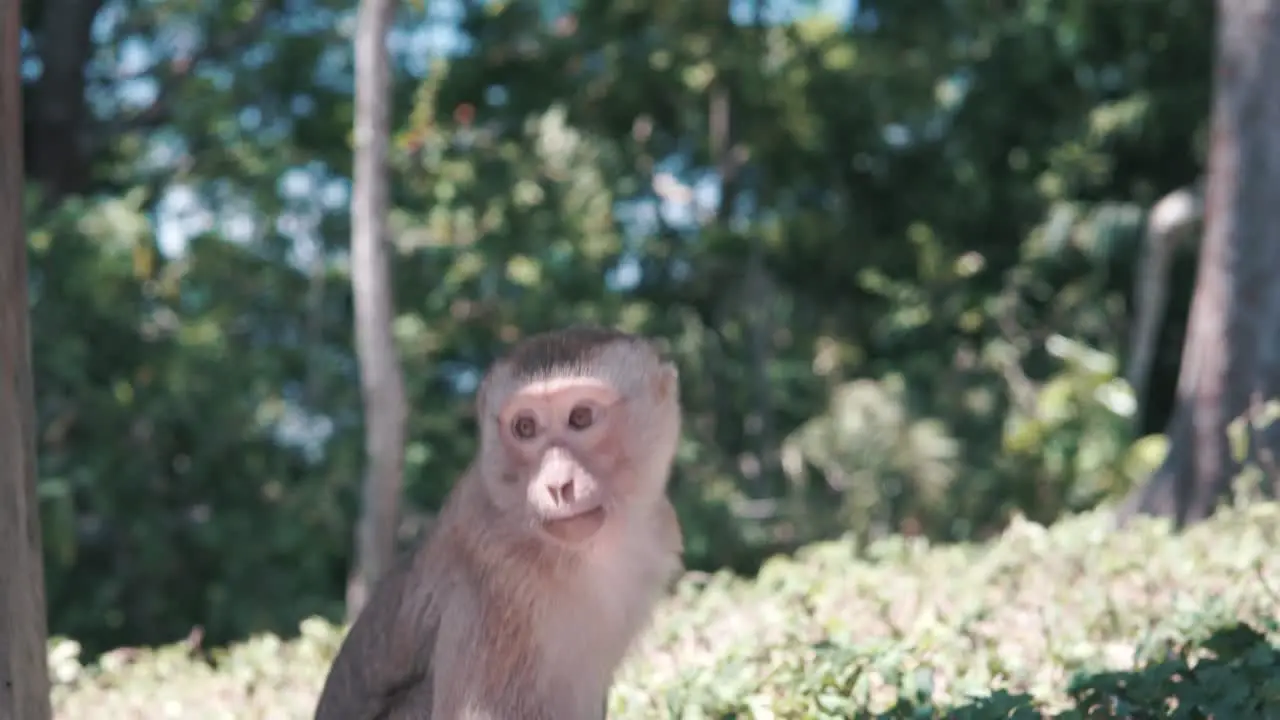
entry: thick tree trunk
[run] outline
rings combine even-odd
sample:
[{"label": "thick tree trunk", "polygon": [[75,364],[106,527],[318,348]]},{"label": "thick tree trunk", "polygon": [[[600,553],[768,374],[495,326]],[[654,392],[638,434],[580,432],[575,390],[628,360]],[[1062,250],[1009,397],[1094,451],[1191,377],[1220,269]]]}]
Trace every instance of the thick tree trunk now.
[{"label": "thick tree trunk", "polygon": [[[1218,0],[1218,44],[1204,232],[1195,291],[1177,390],[1177,404],[1169,432],[1171,450],[1160,470],[1121,507],[1121,520],[1135,513],[1170,515],[1180,526],[1208,517],[1228,490],[1239,467],[1231,453],[1226,432],[1228,423],[1247,412],[1252,398],[1273,399],[1280,387],[1280,216],[1280,100],[1273,86],[1280,69],[1280,6],[1267,0]],[[1280,436],[1273,430],[1250,437],[1250,456],[1280,450]]]},{"label": "thick tree trunk", "polygon": [[45,720],[51,716],[46,649],[47,632],[41,533],[35,485],[36,479],[34,395],[29,339],[26,247],[23,218],[23,182],[19,2],[0,4],[0,550],[0,720]]},{"label": "thick tree trunk", "polygon": [[404,387],[392,330],[394,311],[388,264],[385,220],[388,200],[386,165],[389,130],[390,65],[385,43],[395,7],[391,0],[361,0],[358,13],[355,47],[356,103],[352,214],[352,276],[358,350],[365,418],[366,471],[360,520],[356,536],[357,561],[347,591],[347,616],[350,621],[358,615],[373,585],[392,563],[402,481],[406,415]]}]

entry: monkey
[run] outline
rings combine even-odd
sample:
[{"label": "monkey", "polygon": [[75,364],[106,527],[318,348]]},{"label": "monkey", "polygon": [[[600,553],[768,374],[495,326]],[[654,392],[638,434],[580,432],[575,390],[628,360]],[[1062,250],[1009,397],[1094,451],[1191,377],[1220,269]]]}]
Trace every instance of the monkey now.
[{"label": "monkey", "polygon": [[683,534],[666,490],[682,427],[677,370],[648,339],[616,330],[587,325],[528,336],[492,366],[480,383],[475,400],[479,446],[474,459],[449,492],[427,539],[381,579],[343,641],[320,692],[315,720],[603,720],[613,676],[634,641],[650,622],[655,606],[683,568]]}]

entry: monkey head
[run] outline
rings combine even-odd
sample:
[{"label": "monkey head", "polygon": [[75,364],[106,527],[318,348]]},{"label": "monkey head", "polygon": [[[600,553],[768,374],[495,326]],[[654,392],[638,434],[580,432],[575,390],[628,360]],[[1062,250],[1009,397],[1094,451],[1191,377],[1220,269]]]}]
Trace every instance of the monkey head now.
[{"label": "monkey head", "polygon": [[573,545],[586,541],[620,513],[651,506],[662,499],[681,428],[677,370],[643,338],[608,329],[576,327],[528,337],[491,368],[476,397],[480,431],[479,476],[497,511],[523,519],[518,525],[558,542]]}]

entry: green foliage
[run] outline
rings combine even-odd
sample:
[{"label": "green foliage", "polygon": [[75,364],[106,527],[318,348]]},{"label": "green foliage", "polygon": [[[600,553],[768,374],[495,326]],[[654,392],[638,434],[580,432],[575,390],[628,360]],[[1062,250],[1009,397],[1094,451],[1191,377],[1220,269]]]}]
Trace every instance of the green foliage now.
[{"label": "green foliage", "polygon": [[879,383],[868,380],[854,381],[834,390],[829,411],[810,420],[795,431],[784,447],[793,467],[803,462],[816,466],[828,486],[841,495],[837,526],[867,529],[877,526],[896,529],[909,519],[919,522],[919,515],[951,515],[943,510],[949,491],[959,474],[958,444],[937,419],[910,419],[904,397],[904,384],[901,376],[892,376]]},{"label": "green foliage", "polygon": [[1125,474],[1135,403],[1129,388],[1115,375],[1118,369],[1115,358],[1063,337],[1055,336],[1046,341],[1047,351],[1063,360],[1063,369],[1049,378],[1038,391],[1033,412],[1015,411],[1008,416],[1004,439],[1006,451],[1038,469],[1042,482],[1055,489],[1061,506],[1077,509],[1088,506],[1100,499],[1121,496],[1144,477]]},{"label": "green foliage", "polygon": [[[1049,529],[1021,519],[988,544],[932,547],[922,540],[887,539],[874,544],[858,559],[849,539],[808,546],[793,559],[773,557],[753,581],[724,573],[690,573],[679,585],[623,669],[611,697],[611,718],[1150,718],[1269,717],[1280,711],[1280,555],[1280,505],[1260,504],[1244,510],[1225,510],[1209,522],[1176,537],[1164,522],[1147,521],[1116,533],[1101,512],[1069,518]],[[302,623],[300,636],[287,642],[268,634],[200,658],[192,645],[114,652],[90,667],[79,664],[75,642],[55,639],[50,647],[57,717],[308,718],[324,674],[343,631],[314,617]]]},{"label": "green foliage", "polygon": [[[300,358],[283,338],[303,331],[303,281],[297,274],[277,271],[263,284],[269,266],[239,246],[199,239],[183,262],[159,262],[127,231],[144,221],[126,202],[107,201],[97,204],[69,202],[32,233],[34,353],[39,371],[42,435],[39,489],[44,517],[49,602],[56,630],[91,639],[122,632],[138,642],[166,642],[193,615],[216,629],[279,627],[304,606],[311,612],[335,612],[340,605],[317,591],[341,577],[348,519],[335,508],[325,479],[303,449],[280,438],[287,402],[283,388],[266,380],[302,376]],[[265,288],[278,300],[273,312],[258,312],[261,329],[236,324]],[[268,327],[279,336],[265,344],[260,334]],[[212,289],[219,277],[234,280]]]},{"label": "green foliage", "polygon": [[[504,3],[406,4],[395,20],[390,224],[397,339],[411,409],[405,461],[405,538],[432,513],[475,449],[472,391],[477,374],[508,344],[533,331],[588,320],[657,336],[680,366],[686,428],[672,487],[693,569],[754,571],[772,553],[849,532],[862,552],[896,532],[940,542],[993,537],[1018,515],[1045,522],[1122,494],[1151,468],[1176,374],[1190,275],[1181,273],[1143,419],[1132,417],[1120,375],[1136,245],[1149,203],[1199,172],[1208,107],[1213,6],[1192,0],[925,3],[863,0],[849,19],[801,2],[795,18],[742,17],[740,3],[618,2],[536,3]],[[42,56],[80,43],[44,38],[60,0],[26,0],[29,66],[85,69],[28,78],[27,130],[63,122],[77,92],[90,104],[68,138],[37,147],[85,169],[84,194],[68,194],[28,162],[33,199],[28,204],[42,505],[52,630],[79,640],[87,657],[116,646],[170,642],[199,625],[215,645],[265,631],[286,632],[308,615],[339,617],[364,462],[347,259],[351,124],[351,2],[109,3],[84,27],[82,60]],[[421,44],[443,26],[458,30],[457,52],[439,53]],[[175,217],[185,197],[197,222],[182,232]],[[727,97],[728,138],[710,99]]]}]

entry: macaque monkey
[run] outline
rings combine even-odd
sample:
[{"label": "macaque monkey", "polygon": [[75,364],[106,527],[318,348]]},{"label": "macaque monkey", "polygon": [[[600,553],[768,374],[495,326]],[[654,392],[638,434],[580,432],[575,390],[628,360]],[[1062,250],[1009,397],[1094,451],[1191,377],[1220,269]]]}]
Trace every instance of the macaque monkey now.
[{"label": "macaque monkey", "polygon": [[479,449],[469,468],[452,489],[425,544],[379,583],[345,640],[328,675],[316,712],[316,720],[602,720],[613,675],[681,566],[683,542],[678,520],[665,492],[682,424],[676,370],[644,339],[612,330],[578,327],[528,337],[491,368],[477,394]]}]

